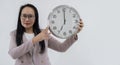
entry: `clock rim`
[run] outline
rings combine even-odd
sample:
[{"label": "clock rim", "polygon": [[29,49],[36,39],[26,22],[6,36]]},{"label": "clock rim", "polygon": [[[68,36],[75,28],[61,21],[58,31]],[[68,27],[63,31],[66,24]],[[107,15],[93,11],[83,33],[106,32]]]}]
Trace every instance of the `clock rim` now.
[{"label": "clock rim", "polygon": [[[76,9],[67,5],[58,5],[60,6],[56,6],[52,11],[52,12],[50,12],[48,17],[49,23],[51,21],[50,18],[54,11],[55,11],[60,8],[62,7],[63,8],[68,8],[74,10],[74,11],[77,15],[80,20],[80,16]],[[77,33],[78,29],[76,30],[77,31],[72,34],[72,35],[65,37],[60,36],[56,34],[52,31],[51,27],[49,27],[50,32],[55,36],[62,39],[66,39],[72,36],[76,33]]]}]

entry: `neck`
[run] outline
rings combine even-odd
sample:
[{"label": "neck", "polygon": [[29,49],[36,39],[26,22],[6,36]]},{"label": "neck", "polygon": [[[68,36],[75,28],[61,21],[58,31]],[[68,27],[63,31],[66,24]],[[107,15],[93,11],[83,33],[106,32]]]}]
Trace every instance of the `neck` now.
[{"label": "neck", "polygon": [[27,28],[25,32],[28,33],[33,33],[33,28]]}]

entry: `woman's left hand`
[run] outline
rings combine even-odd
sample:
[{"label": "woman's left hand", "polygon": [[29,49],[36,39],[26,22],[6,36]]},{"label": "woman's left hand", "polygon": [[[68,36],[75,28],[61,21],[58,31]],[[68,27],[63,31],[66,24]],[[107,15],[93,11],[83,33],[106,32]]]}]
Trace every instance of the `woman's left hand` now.
[{"label": "woman's left hand", "polygon": [[78,25],[79,25],[78,30],[77,32],[74,36],[74,39],[77,40],[78,38],[77,33],[78,33],[82,30],[83,27],[83,25],[84,27],[83,22],[81,18],[80,21]]},{"label": "woman's left hand", "polygon": [[81,18],[80,21],[78,25],[79,25],[77,33],[79,33],[82,29],[84,25],[83,26],[83,22]]}]

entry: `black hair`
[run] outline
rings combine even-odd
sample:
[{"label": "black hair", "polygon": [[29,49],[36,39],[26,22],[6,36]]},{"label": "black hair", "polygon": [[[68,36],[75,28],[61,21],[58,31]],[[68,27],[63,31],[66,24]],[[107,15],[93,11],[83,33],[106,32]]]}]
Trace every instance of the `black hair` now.
[{"label": "black hair", "polygon": [[[33,31],[35,35],[35,36],[41,32],[40,28],[39,27],[39,15],[36,7],[31,4],[26,4],[20,7],[20,9],[18,19],[17,25],[16,36],[16,42],[17,46],[21,45],[23,42],[23,35],[25,31],[25,29],[21,24],[21,18],[20,20],[22,10],[26,7],[29,7],[33,9],[35,14],[35,23],[33,25]],[[45,44],[44,40],[42,41],[40,41],[39,44],[41,47],[40,46],[41,50],[40,53],[43,53],[45,50]]]}]

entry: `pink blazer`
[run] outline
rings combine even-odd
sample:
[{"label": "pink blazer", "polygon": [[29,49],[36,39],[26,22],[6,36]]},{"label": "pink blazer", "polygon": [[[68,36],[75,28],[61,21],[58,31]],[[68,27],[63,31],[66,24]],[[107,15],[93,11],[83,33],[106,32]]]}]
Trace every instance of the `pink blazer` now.
[{"label": "pink blazer", "polygon": [[[35,65],[51,65],[49,61],[48,55],[47,52],[48,47],[49,48],[53,49],[57,51],[63,52],[67,50],[76,40],[75,41],[74,37],[72,37],[66,40],[62,43],[61,43],[51,36],[50,36],[49,40],[45,40],[45,47],[46,45],[45,49],[46,48],[44,53],[42,54],[38,53],[40,52],[40,48],[39,44],[37,44],[33,45],[32,40],[27,40],[27,39],[24,35],[23,38],[23,44],[22,44],[19,46],[17,46],[15,41],[16,33],[17,32],[13,31],[10,33],[11,37],[10,43],[9,50],[8,52],[11,57],[16,60],[15,63],[15,65],[32,65],[32,61],[34,64]],[[32,51],[30,50],[34,50],[34,51],[32,55],[28,52]]]}]

